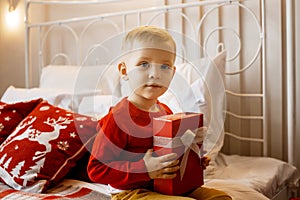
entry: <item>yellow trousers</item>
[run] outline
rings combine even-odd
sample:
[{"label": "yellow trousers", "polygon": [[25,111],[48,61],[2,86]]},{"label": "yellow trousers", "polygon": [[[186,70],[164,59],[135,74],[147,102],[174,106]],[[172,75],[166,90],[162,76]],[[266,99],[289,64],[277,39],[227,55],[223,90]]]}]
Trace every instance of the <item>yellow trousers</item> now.
[{"label": "yellow trousers", "polygon": [[149,190],[143,189],[126,190],[117,194],[113,194],[112,196],[112,200],[196,200],[231,200],[231,197],[225,193],[221,191],[215,189],[204,187],[203,186],[198,188],[187,196],[188,197],[179,196],[175,196],[165,195],[155,192]]}]

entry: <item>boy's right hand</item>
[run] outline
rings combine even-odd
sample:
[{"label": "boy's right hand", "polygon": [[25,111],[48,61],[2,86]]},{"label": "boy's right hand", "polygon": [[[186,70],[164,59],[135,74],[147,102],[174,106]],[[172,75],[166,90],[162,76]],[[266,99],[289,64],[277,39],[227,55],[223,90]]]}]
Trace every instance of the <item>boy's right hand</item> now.
[{"label": "boy's right hand", "polygon": [[176,159],[177,155],[176,153],[172,153],[168,154],[158,157],[154,157],[153,154],[153,149],[149,149],[146,153],[143,159],[145,164],[148,171],[149,177],[152,179],[172,179],[176,177],[176,173],[179,169],[179,160]]}]

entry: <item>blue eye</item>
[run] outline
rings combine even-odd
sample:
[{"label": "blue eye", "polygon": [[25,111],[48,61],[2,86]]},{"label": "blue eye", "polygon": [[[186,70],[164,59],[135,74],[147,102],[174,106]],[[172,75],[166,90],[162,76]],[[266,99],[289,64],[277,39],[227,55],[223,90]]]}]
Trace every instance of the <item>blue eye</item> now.
[{"label": "blue eye", "polygon": [[172,69],[171,68],[169,65],[163,64],[161,65],[161,69],[166,70]]},{"label": "blue eye", "polygon": [[140,63],[139,66],[141,66],[143,68],[149,68],[150,66],[150,64],[146,62],[142,62],[144,63]]}]

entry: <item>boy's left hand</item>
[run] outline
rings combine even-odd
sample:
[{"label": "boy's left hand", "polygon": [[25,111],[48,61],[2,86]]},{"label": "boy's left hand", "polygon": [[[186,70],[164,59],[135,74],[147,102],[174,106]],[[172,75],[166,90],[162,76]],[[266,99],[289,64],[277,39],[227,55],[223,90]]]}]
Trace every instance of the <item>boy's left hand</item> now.
[{"label": "boy's left hand", "polygon": [[206,168],[209,164],[211,160],[211,158],[207,156],[203,156],[201,159],[201,164],[203,169],[205,170]]}]

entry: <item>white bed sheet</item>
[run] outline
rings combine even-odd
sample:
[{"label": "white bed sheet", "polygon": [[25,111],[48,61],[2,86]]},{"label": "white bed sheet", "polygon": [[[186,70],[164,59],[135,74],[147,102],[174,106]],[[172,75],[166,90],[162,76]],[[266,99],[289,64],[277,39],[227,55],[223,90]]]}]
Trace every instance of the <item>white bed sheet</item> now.
[{"label": "white bed sheet", "polygon": [[277,159],[266,157],[256,157],[233,155],[227,155],[220,153],[217,158],[217,165],[212,169],[208,168],[206,172],[205,185],[207,186],[216,188],[224,191],[231,195],[236,199],[255,199],[269,199],[275,196],[283,188],[288,185],[297,185],[299,181],[300,177],[299,171],[293,166],[287,163]]},{"label": "white bed sheet", "polygon": [[47,194],[61,194],[66,193],[73,188],[79,188],[83,187],[88,188],[95,191],[99,192],[105,195],[106,196],[110,197],[110,194],[107,192],[106,187],[107,189],[106,185],[102,184],[85,182],[83,181],[72,179],[65,179],[61,182],[55,187],[47,191]]},{"label": "white bed sheet", "polygon": [[[300,178],[299,171],[293,166],[277,159],[266,157],[254,157],[234,155],[227,155],[220,153],[217,158],[217,165],[212,169],[208,168],[206,172],[205,182],[205,186],[221,190],[229,194],[235,200],[245,200],[249,199],[262,200],[268,200],[275,196],[278,192],[289,184],[297,184]],[[106,189],[106,185],[94,183],[90,183],[69,179],[64,179],[60,185],[76,187],[86,187],[101,193],[105,194],[105,196],[109,196]],[[49,193],[57,193],[56,188]]]},{"label": "white bed sheet", "polygon": [[233,200],[270,200],[264,194],[260,193],[252,188],[245,185],[237,180],[215,179],[211,179],[213,180],[206,180],[205,185],[208,187],[214,188],[225,192],[232,197]]},{"label": "white bed sheet", "polygon": [[[293,166],[285,162],[273,158],[265,157],[256,157],[233,155],[227,155],[220,153],[217,158],[217,165],[212,169],[208,168],[205,177],[205,186],[221,190],[228,194],[235,200],[245,200],[249,199],[262,200],[266,200],[270,199],[274,196],[284,187],[289,183],[294,184],[298,182],[300,178],[299,171]],[[61,184],[67,186],[69,185],[73,187],[86,187],[109,196],[106,190],[106,186],[101,184],[93,183],[88,183],[76,180],[65,179]],[[52,192],[56,193],[55,188]]]},{"label": "white bed sheet", "polygon": [[[245,200],[249,199],[262,200],[266,200],[270,199],[268,198],[262,194],[252,188],[249,187],[242,184],[237,181],[236,181],[216,179],[212,180],[207,180],[205,184],[208,187],[215,188],[223,191],[230,195],[233,199],[234,200]],[[104,194],[103,196],[107,198],[107,200],[110,199],[106,189],[106,185],[94,183],[89,183],[77,180],[69,179],[65,179],[57,186],[48,192],[48,194],[60,194],[62,195],[68,193],[76,188],[81,188],[83,187],[91,189],[100,193]],[[66,190],[61,190],[64,189]]]},{"label": "white bed sheet", "polygon": [[[262,194],[255,190],[236,181],[235,181],[215,179],[213,180],[209,180],[204,184],[208,187],[216,188],[225,192],[232,196],[233,200],[245,200],[249,199],[262,200],[266,200],[270,199],[268,198]],[[69,193],[76,188],[81,188],[83,187],[88,188],[101,193],[109,199],[109,194],[106,189],[106,185],[94,183],[89,183],[77,180],[71,179],[64,179],[59,185],[52,189],[47,192],[49,194],[61,194],[61,195]]]}]

